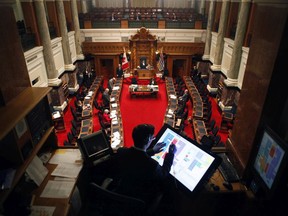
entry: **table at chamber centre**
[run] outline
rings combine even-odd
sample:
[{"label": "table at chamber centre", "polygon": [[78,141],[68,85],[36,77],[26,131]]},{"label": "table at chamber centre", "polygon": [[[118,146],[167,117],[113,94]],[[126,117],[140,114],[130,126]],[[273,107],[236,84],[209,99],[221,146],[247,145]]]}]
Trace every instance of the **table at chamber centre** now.
[{"label": "table at chamber centre", "polygon": [[159,91],[159,86],[157,85],[142,85],[132,84],[130,85],[129,86],[129,91],[131,96],[144,95],[157,95],[157,94]]}]

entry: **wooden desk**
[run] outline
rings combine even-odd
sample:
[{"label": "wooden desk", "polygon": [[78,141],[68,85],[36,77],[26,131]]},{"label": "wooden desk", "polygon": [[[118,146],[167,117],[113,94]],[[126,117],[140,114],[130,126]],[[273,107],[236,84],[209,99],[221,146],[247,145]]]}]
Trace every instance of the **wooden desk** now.
[{"label": "wooden desk", "polygon": [[207,135],[207,131],[206,129],[205,122],[201,120],[199,120],[193,119],[193,124],[194,134],[197,142],[200,144],[202,142],[200,142],[202,137],[205,135]]},{"label": "wooden desk", "polygon": [[42,206],[52,206],[56,207],[53,216],[64,216],[69,215],[69,212],[71,204],[71,199],[76,186],[77,180],[76,178],[74,186],[70,194],[71,195],[66,198],[51,198],[41,197],[41,195],[47,184],[49,180],[53,180],[56,178],[55,177],[51,175],[51,174],[57,166],[56,164],[51,164],[47,163],[46,166],[49,172],[43,181],[40,186],[33,191],[33,195],[35,196],[33,201],[33,205]]},{"label": "wooden desk", "polygon": [[131,84],[129,87],[130,96],[147,95],[149,95],[156,96],[159,91],[159,89],[158,85],[137,85]]},{"label": "wooden desk", "polygon": [[228,129],[231,128],[232,128],[233,121],[234,119],[234,115],[232,113],[228,112],[223,112],[222,114],[222,118],[220,126],[220,130],[224,132],[228,132]]},{"label": "wooden desk", "polygon": [[53,112],[52,114],[52,118],[54,125],[54,129],[55,127],[56,132],[65,130],[65,124],[63,114],[63,112],[57,111],[55,112]]},{"label": "wooden desk", "polygon": [[155,74],[154,70],[144,69],[138,69],[137,71],[138,75],[138,79],[150,79],[154,77],[155,75]]}]

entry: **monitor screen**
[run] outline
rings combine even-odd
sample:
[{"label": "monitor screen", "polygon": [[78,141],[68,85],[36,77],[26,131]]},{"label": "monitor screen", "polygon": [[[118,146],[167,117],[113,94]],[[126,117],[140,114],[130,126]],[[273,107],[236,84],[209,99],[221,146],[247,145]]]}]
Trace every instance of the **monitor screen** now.
[{"label": "monitor screen", "polygon": [[221,159],[216,155],[206,150],[195,141],[187,137],[184,137],[177,132],[178,131],[165,123],[157,135],[154,143],[160,142],[164,142],[166,145],[163,151],[157,154],[152,157],[154,159],[162,166],[164,159],[165,155],[168,151],[170,145],[175,144],[177,150],[175,154],[173,164],[169,173],[182,184],[188,191],[192,192],[197,190],[202,187],[204,182],[210,178],[221,162]]},{"label": "monitor screen", "polygon": [[251,184],[252,190],[256,193],[262,189],[261,192],[265,192],[267,197],[271,196],[275,190],[277,186],[285,168],[287,159],[287,144],[273,131],[270,128],[266,127],[263,132],[255,159],[253,165],[254,174],[254,178]]},{"label": "monitor screen", "polygon": [[79,148],[85,161],[89,163],[93,163],[101,158],[111,154],[112,150],[106,136],[105,132],[101,130],[98,131],[93,133],[82,137],[78,139],[78,142]]}]

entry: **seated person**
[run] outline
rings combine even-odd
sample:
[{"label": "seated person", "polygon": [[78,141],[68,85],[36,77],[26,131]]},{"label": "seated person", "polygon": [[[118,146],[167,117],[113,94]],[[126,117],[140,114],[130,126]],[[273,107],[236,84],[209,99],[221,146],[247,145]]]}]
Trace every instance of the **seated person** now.
[{"label": "seated person", "polygon": [[104,171],[107,172],[114,172],[112,173],[113,182],[116,182],[114,191],[118,193],[134,197],[145,201],[148,207],[153,204],[153,201],[168,188],[165,188],[173,161],[176,150],[176,146],[172,143],[169,147],[169,151],[165,156],[164,162],[161,167],[151,156],[162,151],[162,149],[165,145],[165,143],[157,143],[153,148],[149,148],[154,138],[155,126],[148,124],[141,124],[134,127],[132,134],[134,145],[133,147],[127,148],[123,147],[118,149],[113,158],[109,162],[109,168]]},{"label": "seated person", "polygon": [[109,88],[106,88],[102,95],[102,98],[104,107],[109,107],[110,103],[110,101]]},{"label": "seated person", "polygon": [[146,69],[146,64],[145,60],[141,60],[140,65],[141,70],[142,69]]},{"label": "seated person", "polygon": [[182,96],[179,97],[179,103],[185,103],[186,105],[186,101],[187,102],[189,98],[189,94],[188,89],[185,89],[185,90]]},{"label": "seated person", "polygon": [[176,118],[181,118],[181,117],[184,112],[186,107],[185,108],[186,104],[182,103],[184,104],[179,104],[177,108],[174,112]]},{"label": "seated person", "polygon": [[75,107],[77,112],[82,112],[83,108],[83,104],[81,100],[77,100],[76,104],[75,102]]},{"label": "seated person", "polygon": [[149,84],[150,85],[157,85],[155,78],[151,78]]},{"label": "seated person", "polygon": [[109,114],[109,110],[107,109],[105,109],[103,113],[103,123],[106,125],[110,125],[111,123],[111,119]]},{"label": "seated person", "polygon": [[108,85],[109,91],[111,94],[113,86],[116,80],[115,76],[114,78],[113,76],[110,80],[109,78]]}]

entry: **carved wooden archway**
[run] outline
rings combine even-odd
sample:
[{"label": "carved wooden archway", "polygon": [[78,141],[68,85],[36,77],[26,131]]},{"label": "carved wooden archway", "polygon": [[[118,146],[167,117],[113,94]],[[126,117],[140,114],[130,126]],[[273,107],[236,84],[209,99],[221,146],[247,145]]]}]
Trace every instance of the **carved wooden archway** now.
[{"label": "carved wooden archway", "polygon": [[155,35],[151,35],[149,31],[149,30],[144,27],[141,27],[140,30],[137,30],[137,33],[130,38],[130,42],[129,46],[131,51],[131,66],[130,64],[131,69],[136,69],[140,64],[140,58],[144,58],[143,57],[147,59],[147,64],[149,64],[155,68],[157,68],[156,65],[156,58],[155,53],[157,49],[157,40]]}]

